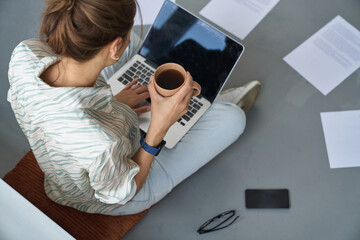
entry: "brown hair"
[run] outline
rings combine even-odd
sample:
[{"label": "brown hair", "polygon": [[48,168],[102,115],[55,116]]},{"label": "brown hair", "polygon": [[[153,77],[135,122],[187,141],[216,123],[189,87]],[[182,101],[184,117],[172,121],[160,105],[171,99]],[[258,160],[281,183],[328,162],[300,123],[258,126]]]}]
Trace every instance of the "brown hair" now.
[{"label": "brown hair", "polygon": [[90,59],[98,53],[102,47],[113,41],[118,37],[125,39],[133,25],[138,4],[136,0],[46,0],[46,8],[44,12],[40,30],[40,36],[41,40],[47,43],[53,50],[55,54],[72,58],[78,61],[85,61]]}]

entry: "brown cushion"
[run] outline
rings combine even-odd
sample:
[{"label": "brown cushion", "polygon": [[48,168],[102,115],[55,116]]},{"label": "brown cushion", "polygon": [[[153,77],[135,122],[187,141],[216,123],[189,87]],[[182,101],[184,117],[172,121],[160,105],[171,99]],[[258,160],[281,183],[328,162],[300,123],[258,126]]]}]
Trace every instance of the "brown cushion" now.
[{"label": "brown cushion", "polygon": [[104,239],[109,240],[114,239],[118,240],[128,232],[140,219],[144,217],[148,210],[142,212],[134,215],[120,216],[109,216],[97,214],[91,214],[82,212],[69,207],[62,206],[52,201],[46,196],[43,185],[44,179],[44,175],[37,163],[32,151],[29,151],[21,160],[14,169],[7,173],[3,179],[7,183],[39,209],[75,238],[80,240],[83,239]]}]

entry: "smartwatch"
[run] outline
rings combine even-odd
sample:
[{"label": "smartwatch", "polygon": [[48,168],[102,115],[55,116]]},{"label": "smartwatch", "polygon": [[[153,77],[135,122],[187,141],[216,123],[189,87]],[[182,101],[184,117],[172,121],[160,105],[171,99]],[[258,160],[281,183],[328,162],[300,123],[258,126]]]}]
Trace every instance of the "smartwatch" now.
[{"label": "smartwatch", "polygon": [[167,141],[162,140],[160,144],[156,147],[153,147],[149,145],[145,142],[146,132],[142,137],[140,141],[140,144],[143,149],[147,152],[155,156],[159,156],[158,155],[164,146],[165,146],[166,142]]}]

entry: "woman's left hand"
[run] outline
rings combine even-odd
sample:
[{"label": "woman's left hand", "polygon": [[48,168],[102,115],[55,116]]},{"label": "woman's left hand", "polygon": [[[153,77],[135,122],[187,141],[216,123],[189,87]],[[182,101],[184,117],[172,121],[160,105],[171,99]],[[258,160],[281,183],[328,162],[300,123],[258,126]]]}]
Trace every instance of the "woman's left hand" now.
[{"label": "woman's left hand", "polygon": [[137,105],[142,101],[150,97],[147,86],[143,85],[138,85],[134,86],[140,78],[136,78],[126,86],[123,90],[118,93],[115,97],[118,101],[128,105],[129,106],[138,114],[146,112],[150,110],[150,106],[144,106],[136,108]]}]

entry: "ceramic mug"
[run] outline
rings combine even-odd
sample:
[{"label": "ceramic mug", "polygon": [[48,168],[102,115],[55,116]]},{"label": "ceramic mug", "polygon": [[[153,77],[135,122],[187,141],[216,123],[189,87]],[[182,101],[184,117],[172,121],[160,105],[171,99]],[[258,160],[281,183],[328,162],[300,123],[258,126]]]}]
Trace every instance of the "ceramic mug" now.
[{"label": "ceramic mug", "polygon": [[[181,89],[181,87],[185,84],[186,78],[186,72],[184,68],[180,65],[175,63],[166,63],[161,65],[155,70],[154,77],[154,81],[155,87],[159,94],[165,97],[171,96]],[[201,90],[201,86],[197,82],[193,81],[193,87],[194,91],[192,96],[196,96],[200,94]]]}]

